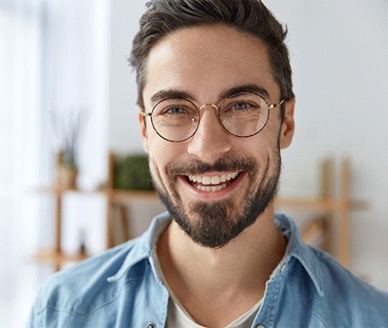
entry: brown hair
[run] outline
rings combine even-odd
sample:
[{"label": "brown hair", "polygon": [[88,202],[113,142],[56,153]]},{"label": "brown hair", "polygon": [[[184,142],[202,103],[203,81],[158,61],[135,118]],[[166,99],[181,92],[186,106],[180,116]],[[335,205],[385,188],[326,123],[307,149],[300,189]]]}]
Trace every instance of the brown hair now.
[{"label": "brown hair", "polygon": [[282,98],[289,99],[294,97],[292,86],[292,73],[287,46],[284,43],[287,32],[260,0],[150,0],[146,5],[148,9],[140,19],[140,30],[134,38],[129,63],[136,71],[136,77],[138,88],[138,101],[139,106],[144,106],[142,94],[146,79],[145,64],[152,47],[165,36],[177,30],[202,25],[222,24],[233,27],[238,30],[258,38],[266,44],[271,67],[274,78],[280,89]]}]

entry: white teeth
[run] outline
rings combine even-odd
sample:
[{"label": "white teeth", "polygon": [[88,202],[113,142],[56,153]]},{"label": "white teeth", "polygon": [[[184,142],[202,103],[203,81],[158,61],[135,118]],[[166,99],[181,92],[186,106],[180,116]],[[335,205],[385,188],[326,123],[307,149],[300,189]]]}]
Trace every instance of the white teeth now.
[{"label": "white teeth", "polygon": [[[222,187],[220,188],[222,189],[224,185],[224,182],[229,181],[237,177],[238,176],[238,172],[234,172],[236,173],[231,173],[225,174],[218,176],[188,176],[188,179],[192,182],[201,184],[201,186],[197,186],[198,189],[203,190],[200,188],[207,188],[207,186],[216,185],[218,186],[216,188]],[[222,183],[221,187],[220,183]],[[204,190],[202,191],[206,191],[208,190]],[[213,188],[214,190],[214,187],[210,187]]]},{"label": "white teeth", "polygon": [[196,188],[202,191],[209,192],[216,192],[221,190],[226,187],[226,184],[221,184],[223,185],[213,186],[204,186],[200,185],[196,186]]}]

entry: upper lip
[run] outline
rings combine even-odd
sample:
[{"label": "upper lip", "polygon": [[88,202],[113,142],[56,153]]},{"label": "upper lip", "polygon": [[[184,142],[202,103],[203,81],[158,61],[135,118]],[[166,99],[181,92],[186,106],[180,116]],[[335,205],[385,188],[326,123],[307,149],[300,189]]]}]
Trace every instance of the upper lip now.
[{"label": "upper lip", "polygon": [[215,175],[189,175],[188,177],[189,181],[196,183],[199,183],[203,185],[217,185],[236,178],[238,176],[239,172],[229,172],[231,173],[226,173]]}]

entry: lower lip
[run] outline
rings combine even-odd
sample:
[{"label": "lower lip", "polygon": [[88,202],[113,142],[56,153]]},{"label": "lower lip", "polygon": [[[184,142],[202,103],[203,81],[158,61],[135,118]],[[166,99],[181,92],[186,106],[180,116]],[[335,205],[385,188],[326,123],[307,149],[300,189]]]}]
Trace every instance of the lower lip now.
[{"label": "lower lip", "polygon": [[180,179],[184,184],[191,194],[193,194],[195,197],[200,198],[206,200],[219,200],[223,198],[229,197],[231,194],[237,187],[239,185],[246,174],[245,172],[240,172],[237,178],[231,181],[226,187],[219,191],[211,192],[203,191],[198,189],[189,182],[186,177],[180,177]]}]

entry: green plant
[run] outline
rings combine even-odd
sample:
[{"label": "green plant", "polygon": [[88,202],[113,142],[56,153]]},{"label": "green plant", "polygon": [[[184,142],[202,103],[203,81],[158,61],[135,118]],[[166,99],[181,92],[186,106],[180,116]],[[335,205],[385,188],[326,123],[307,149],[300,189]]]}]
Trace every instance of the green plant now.
[{"label": "green plant", "polygon": [[149,170],[148,157],[147,155],[139,154],[131,154],[126,156],[122,157],[116,159],[114,167],[114,175],[113,182],[114,188],[119,189],[142,190],[154,190]]}]

